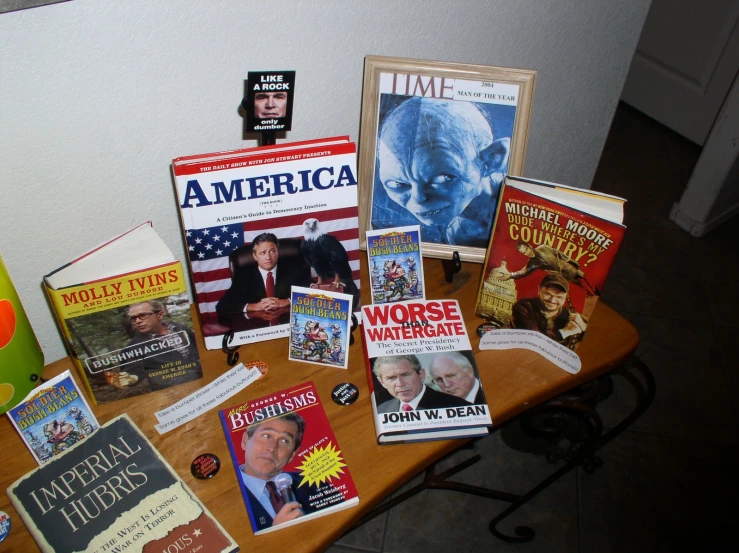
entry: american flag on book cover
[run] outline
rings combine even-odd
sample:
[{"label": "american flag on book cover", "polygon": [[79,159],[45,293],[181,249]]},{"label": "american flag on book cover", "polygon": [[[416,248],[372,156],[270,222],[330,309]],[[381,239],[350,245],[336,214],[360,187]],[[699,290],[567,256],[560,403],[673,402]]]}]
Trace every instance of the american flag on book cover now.
[{"label": "american flag on book cover", "polygon": [[231,273],[229,263],[229,255],[241,246],[250,245],[255,237],[264,232],[272,232],[279,238],[303,238],[303,223],[306,219],[315,218],[319,220],[322,230],[340,240],[348,254],[355,282],[359,288],[360,275],[359,252],[358,206],[325,211],[320,211],[228,225],[222,225],[200,229],[191,229],[186,231],[186,240],[195,289],[196,300],[200,312],[203,334],[209,336],[221,334],[224,330],[217,328],[216,304],[231,285]]}]

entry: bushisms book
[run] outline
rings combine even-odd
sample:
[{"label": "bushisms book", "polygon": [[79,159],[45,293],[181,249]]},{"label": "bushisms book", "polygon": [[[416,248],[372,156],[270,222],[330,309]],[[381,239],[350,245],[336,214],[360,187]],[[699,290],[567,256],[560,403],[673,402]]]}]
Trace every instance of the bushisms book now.
[{"label": "bushisms book", "polygon": [[489,410],[462,315],[457,300],[410,300],[412,301],[367,306],[363,306],[363,331],[368,381],[378,443],[406,442],[467,437],[486,435],[492,422]]},{"label": "bushisms book", "polygon": [[95,553],[123,551],[131,553],[159,553],[163,551],[196,551],[200,553],[227,553],[238,551],[237,545],[130,419],[124,414],[101,426],[98,431],[47,463],[13,483],[7,490],[7,494],[43,553]]},{"label": "bushisms book", "polygon": [[174,178],[203,334],[207,349],[221,349],[224,335],[231,330],[235,335],[232,345],[290,336],[290,286],[325,287],[354,297],[354,311],[359,311],[359,242],[356,169],[356,147],[346,136],[326,139],[177,158],[173,162]]},{"label": "bushisms book", "polygon": [[359,500],[354,482],[313,383],[309,382],[219,411],[220,416],[236,472],[236,478],[243,495],[249,519],[255,534],[265,533],[353,506],[358,504]]},{"label": "bushisms book", "polygon": [[570,349],[575,349],[585,335],[594,309],[625,232],[622,222],[625,199],[547,182],[507,176],[504,181],[492,237],[488,249],[476,307],[476,313],[499,327],[539,332]]},{"label": "bushisms book", "polygon": [[202,372],[192,321],[186,283],[181,263],[175,260],[149,221],[113,239],[44,277],[44,286],[73,360],[94,401],[104,403],[167,388],[201,378]]}]

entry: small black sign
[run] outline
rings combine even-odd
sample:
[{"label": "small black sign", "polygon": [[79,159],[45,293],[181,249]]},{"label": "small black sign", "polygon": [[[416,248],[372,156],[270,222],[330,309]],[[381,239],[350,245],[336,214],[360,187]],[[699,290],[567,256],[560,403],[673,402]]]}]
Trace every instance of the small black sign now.
[{"label": "small black sign", "polygon": [[350,383],[343,383],[338,385],[332,390],[331,397],[334,402],[340,405],[349,405],[355,402],[359,395],[359,391],[357,387]]},{"label": "small black sign", "polygon": [[247,119],[247,132],[282,131],[291,131],[295,78],[295,71],[267,71],[265,72],[249,72],[248,77],[246,101],[244,105]]}]

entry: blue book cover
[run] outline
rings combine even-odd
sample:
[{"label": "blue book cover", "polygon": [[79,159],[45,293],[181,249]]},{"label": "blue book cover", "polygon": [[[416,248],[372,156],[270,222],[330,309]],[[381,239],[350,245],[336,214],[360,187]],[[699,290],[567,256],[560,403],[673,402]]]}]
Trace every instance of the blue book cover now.
[{"label": "blue book cover", "polygon": [[100,426],[68,369],[58,376],[38,386],[23,401],[6,413],[37,462],[41,465],[88,436]]},{"label": "blue book cover", "polygon": [[425,285],[423,274],[420,225],[366,231],[368,259],[373,304],[379,304],[420,299],[425,299]]},{"label": "blue book cover", "polygon": [[323,289],[308,288],[292,286],[289,360],[313,363],[347,369],[348,365],[352,299],[351,295]]}]

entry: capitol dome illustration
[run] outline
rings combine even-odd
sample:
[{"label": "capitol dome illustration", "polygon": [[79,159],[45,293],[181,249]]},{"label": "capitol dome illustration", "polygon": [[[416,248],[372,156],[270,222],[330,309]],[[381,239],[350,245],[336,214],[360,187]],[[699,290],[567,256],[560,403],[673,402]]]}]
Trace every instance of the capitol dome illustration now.
[{"label": "capitol dome illustration", "polygon": [[513,305],[517,300],[517,291],[514,279],[502,280],[500,277],[508,273],[505,259],[503,259],[500,266],[492,270],[483,284],[478,309],[478,314],[483,318],[487,319],[492,323],[501,327],[509,327],[511,322]]}]

